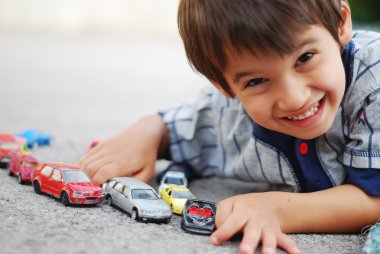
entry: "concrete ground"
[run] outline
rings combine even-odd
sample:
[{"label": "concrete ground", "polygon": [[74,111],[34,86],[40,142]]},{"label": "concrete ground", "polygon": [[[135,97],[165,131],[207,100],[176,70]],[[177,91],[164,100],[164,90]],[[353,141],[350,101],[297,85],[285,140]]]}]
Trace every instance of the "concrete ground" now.
[{"label": "concrete ground", "polygon": [[[37,147],[30,151],[41,161],[61,161],[73,163],[77,161],[94,138],[104,139],[117,133],[142,115],[165,108],[186,98],[200,89],[207,82],[192,72],[188,65],[178,38],[168,41],[155,38],[100,37],[95,35],[81,36],[43,35],[1,32],[0,40],[0,132],[17,133],[29,128],[37,128],[54,136],[53,144],[49,147]],[[5,170],[0,170],[0,253],[140,253],[238,253],[239,236],[218,247],[211,246],[208,237],[188,234],[180,228],[180,217],[174,216],[170,224],[138,223],[132,220],[126,214],[107,205],[100,205],[96,207],[64,207],[59,201],[45,195],[36,195],[30,185],[18,185],[16,178],[10,178]],[[298,234],[292,236],[303,253],[359,253],[367,236],[360,234]],[[260,186],[225,179],[209,178],[192,182],[190,188],[196,196],[217,202],[228,196],[259,190]],[[158,186],[152,180],[153,188]]]}]

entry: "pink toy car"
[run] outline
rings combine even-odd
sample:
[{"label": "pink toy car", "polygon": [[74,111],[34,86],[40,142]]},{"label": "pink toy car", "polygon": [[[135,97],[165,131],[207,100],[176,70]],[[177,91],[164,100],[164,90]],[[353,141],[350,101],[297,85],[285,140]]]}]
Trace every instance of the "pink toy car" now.
[{"label": "pink toy car", "polygon": [[26,154],[21,152],[21,154],[17,152],[14,152],[10,154],[10,159],[8,167],[10,176],[14,175],[18,177],[18,181],[20,184],[24,184],[26,182],[31,182],[31,176],[39,165],[37,159],[30,154]]}]

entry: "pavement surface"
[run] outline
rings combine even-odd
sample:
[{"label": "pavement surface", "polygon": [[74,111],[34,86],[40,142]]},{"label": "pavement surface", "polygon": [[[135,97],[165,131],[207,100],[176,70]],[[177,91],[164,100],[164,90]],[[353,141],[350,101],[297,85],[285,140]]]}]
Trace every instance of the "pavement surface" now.
[{"label": "pavement surface", "polygon": [[[148,113],[153,113],[181,101],[197,91],[208,82],[193,73],[188,64],[178,38],[167,40],[156,38],[146,38],[108,37],[92,35],[82,36],[44,35],[21,33],[0,32],[0,133],[18,133],[28,128],[37,128],[53,136],[53,144],[49,147],[36,147],[30,151],[41,161],[60,161],[75,163],[83,154],[92,139],[104,139],[119,132],[138,118]],[[239,253],[240,235],[218,247],[211,246],[208,237],[185,233],[180,227],[180,217],[175,215],[169,224],[145,223],[135,222],[126,214],[107,205],[99,205],[95,207],[65,207],[57,200],[46,195],[36,195],[30,185],[19,185],[16,178],[9,177],[6,170],[0,168],[0,253],[129,253],[180,253],[184,254],[205,253]],[[350,254],[359,253],[367,235],[359,234],[296,234],[291,236],[297,243],[302,253],[345,253]],[[210,178],[193,181],[189,187],[197,197],[217,202],[228,196],[262,190],[261,186],[227,179]],[[157,172],[165,166],[165,162],[158,162]],[[157,189],[157,184],[152,180],[151,185]]]}]

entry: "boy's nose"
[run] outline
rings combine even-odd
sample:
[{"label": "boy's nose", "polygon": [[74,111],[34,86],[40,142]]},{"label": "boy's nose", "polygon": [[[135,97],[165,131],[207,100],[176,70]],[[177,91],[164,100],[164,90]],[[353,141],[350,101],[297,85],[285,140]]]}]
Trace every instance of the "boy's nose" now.
[{"label": "boy's nose", "polygon": [[307,102],[310,95],[310,90],[305,81],[301,79],[294,77],[287,77],[279,86],[277,97],[277,105],[279,109],[286,111],[294,111],[302,108]]}]

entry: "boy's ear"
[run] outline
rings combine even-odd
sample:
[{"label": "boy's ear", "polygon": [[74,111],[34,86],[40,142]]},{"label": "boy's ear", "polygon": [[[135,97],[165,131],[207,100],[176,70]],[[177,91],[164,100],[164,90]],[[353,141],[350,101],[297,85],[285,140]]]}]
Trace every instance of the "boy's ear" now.
[{"label": "boy's ear", "polygon": [[219,84],[214,81],[210,80],[210,81],[214,87],[216,87],[225,97],[229,99],[233,98],[233,95],[232,95],[227,91]]},{"label": "boy's ear", "polygon": [[349,5],[344,1],[342,0],[341,9],[341,13],[343,20],[343,24],[342,22],[339,26],[338,32],[339,30],[339,37],[341,45],[346,45],[352,38],[352,26],[351,13]]}]

